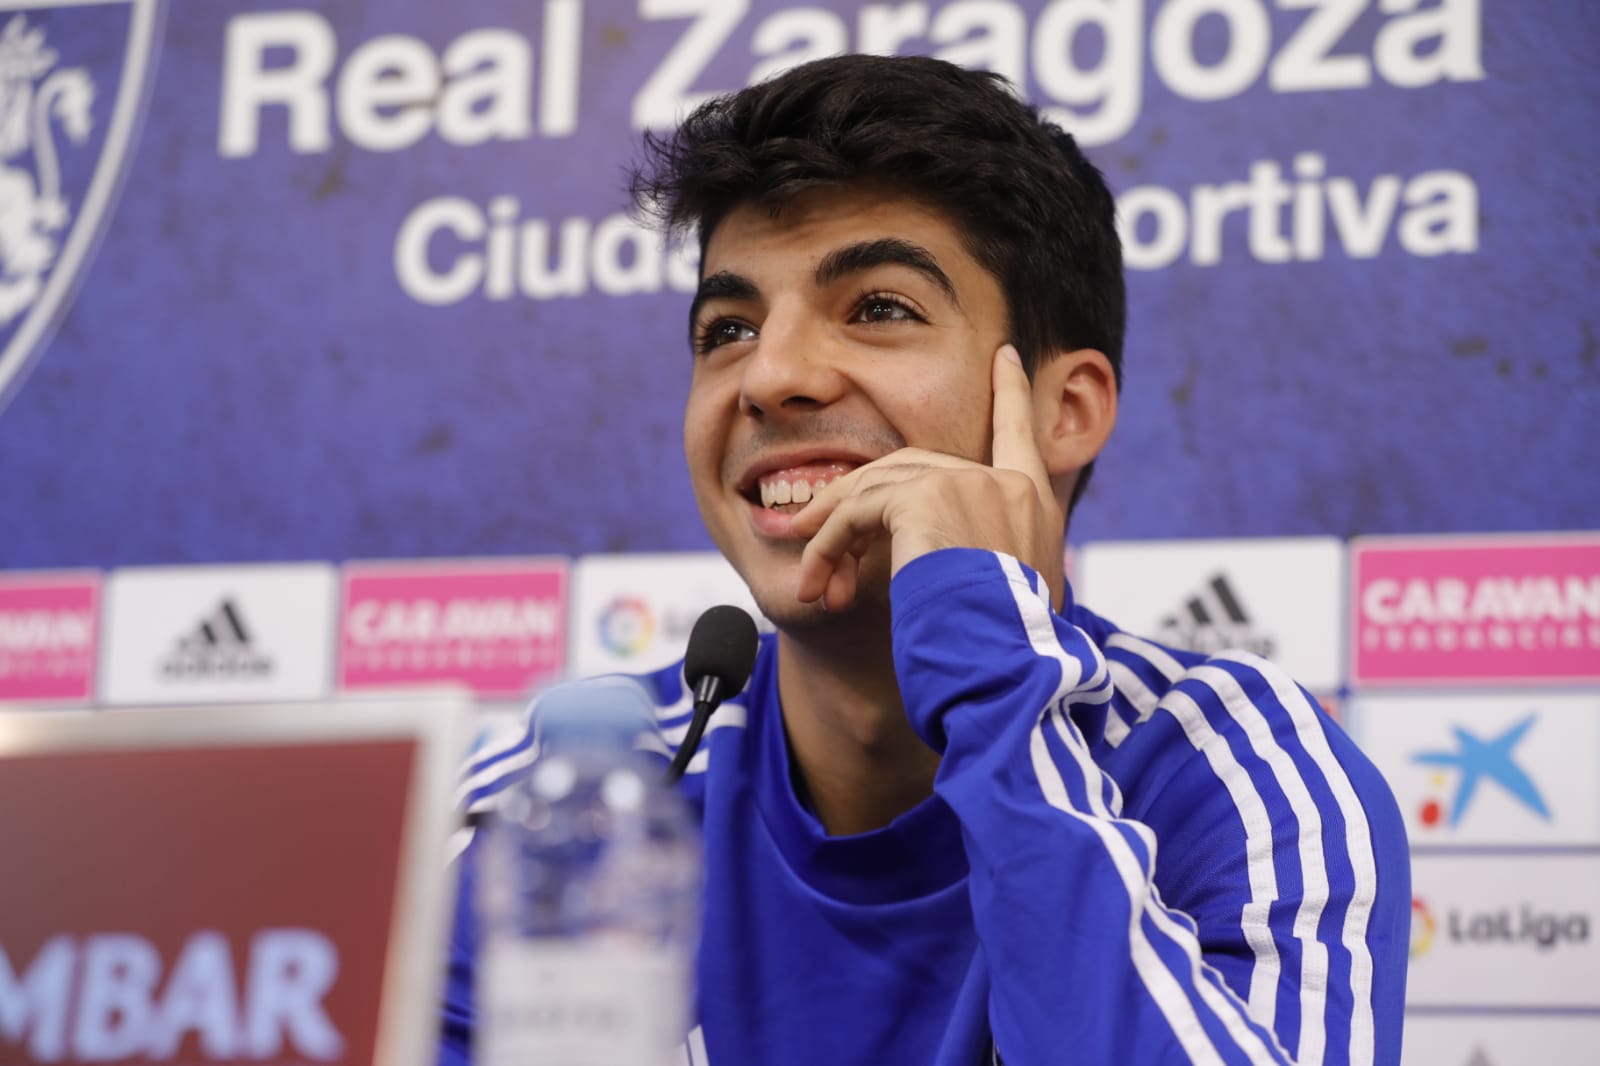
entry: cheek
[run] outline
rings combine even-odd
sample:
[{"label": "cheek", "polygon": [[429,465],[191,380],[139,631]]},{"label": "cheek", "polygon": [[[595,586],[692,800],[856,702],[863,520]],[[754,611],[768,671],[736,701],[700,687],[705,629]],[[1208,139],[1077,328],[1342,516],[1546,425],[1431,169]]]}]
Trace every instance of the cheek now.
[{"label": "cheek", "polygon": [[902,390],[900,429],[911,445],[979,461],[987,461],[990,412],[987,393],[974,394],[974,384],[967,381],[934,383],[920,382],[915,390]]},{"label": "cheek", "polygon": [[684,410],[683,441],[685,456],[691,473],[697,480],[706,476],[715,477],[720,469],[733,406],[723,394],[727,390],[714,387],[714,383],[698,378],[691,386]]}]

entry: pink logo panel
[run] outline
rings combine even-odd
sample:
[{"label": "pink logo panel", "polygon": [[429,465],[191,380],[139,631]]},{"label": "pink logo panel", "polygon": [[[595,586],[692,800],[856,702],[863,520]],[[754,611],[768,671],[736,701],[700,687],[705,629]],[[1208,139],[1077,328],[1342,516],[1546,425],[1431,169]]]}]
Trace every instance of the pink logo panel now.
[{"label": "pink logo panel", "polygon": [[446,682],[459,682],[481,696],[520,696],[556,676],[566,667],[567,565],[563,560],[512,561],[375,565],[359,565],[346,570],[341,622],[339,684],[341,691],[385,690]]},{"label": "pink logo panel", "polygon": [[1353,588],[1352,679],[1355,684],[1502,681],[1567,683],[1600,679],[1600,534],[1559,537],[1359,540],[1352,547]]},{"label": "pink logo panel", "polygon": [[100,576],[94,572],[0,575],[0,702],[89,702],[93,694],[97,644]]}]

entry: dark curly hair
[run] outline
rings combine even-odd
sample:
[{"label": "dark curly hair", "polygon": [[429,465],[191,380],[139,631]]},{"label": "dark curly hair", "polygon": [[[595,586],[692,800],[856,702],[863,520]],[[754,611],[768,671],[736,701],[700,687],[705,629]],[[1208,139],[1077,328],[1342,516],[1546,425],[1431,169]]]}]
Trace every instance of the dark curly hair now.
[{"label": "dark curly hair", "polygon": [[[953,221],[970,255],[996,278],[1008,302],[1009,334],[1030,374],[1051,353],[1093,347],[1108,357],[1120,388],[1126,297],[1113,197],[1102,175],[1067,133],[1013,95],[1003,77],[929,58],[844,55],[803,64],[769,81],[706,102],[669,135],[645,134],[643,163],[631,175],[630,190],[637,205],[675,231],[697,230],[702,254],[715,227],[735,208],[750,203],[778,213],[792,197],[809,189],[873,183],[899,190],[942,211]],[[1087,484],[1091,468],[1085,468],[1072,498],[1075,504]]]}]

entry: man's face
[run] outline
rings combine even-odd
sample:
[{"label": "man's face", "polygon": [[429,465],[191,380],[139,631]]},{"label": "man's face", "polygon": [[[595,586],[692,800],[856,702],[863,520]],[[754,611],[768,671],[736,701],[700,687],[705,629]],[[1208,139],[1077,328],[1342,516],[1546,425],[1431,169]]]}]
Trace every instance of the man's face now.
[{"label": "man's face", "polygon": [[[820,608],[798,602],[794,595],[803,541],[788,531],[791,517],[811,494],[838,475],[907,445],[983,462],[989,458],[992,356],[1006,340],[1007,307],[997,281],[966,252],[952,223],[935,209],[879,191],[847,189],[810,192],[788,203],[776,219],[760,208],[740,207],[720,222],[708,243],[691,323],[696,359],[685,416],[685,451],[701,515],[714,540],[749,585],[763,612],[780,627],[815,620]],[[863,560],[861,602],[883,604],[887,594],[887,545],[880,542]]]}]

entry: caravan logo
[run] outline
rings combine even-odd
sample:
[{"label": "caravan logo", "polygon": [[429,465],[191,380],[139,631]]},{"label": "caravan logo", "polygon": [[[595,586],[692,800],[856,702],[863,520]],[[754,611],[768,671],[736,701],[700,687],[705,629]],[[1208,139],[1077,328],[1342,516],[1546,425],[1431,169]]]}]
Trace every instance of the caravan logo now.
[{"label": "caravan logo", "polygon": [[1600,535],[1561,535],[1518,538],[1371,538],[1352,547],[1354,590],[1352,648],[1354,682],[1361,684],[1473,681],[1534,681],[1564,683],[1600,680]]},{"label": "caravan logo", "polygon": [[1515,761],[1514,750],[1537,722],[1537,714],[1530,714],[1513,726],[1486,740],[1458,724],[1452,728],[1455,744],[1453,748],[1418,752],[1412,756],[1413,763],[1456,771],[1455,791],[1447,813],[1436,797],[1424,800],[1417,818],[1425,828],[1456,827],[1467,812],[1480,784],[1486,782],[1496,785],[1529,811],[1548,823],[1551,814],[1532,777]]},{"label": "caravan logo", "polygon": [[15,701],[87,702],[92,696],[97,643],[100,575],[84,572],[0,576],[0,703]]},{"label": "caravan logo", "polygon": [[464,684],[480,696],[520,697],[560,675],[566,662],[567,570],[564,560],[509,559],[383,564],[352,564],[345,572],[340,647],[339,686],[342,691],[374,691],[453,683]]},{"label": "caravan logo", "polygon": [[[68,15],[52,9],[48,37],[44,23],[21,12],[9,15],[0,26],[0,408],[19,382],[76,283],[112,206],[129,158],[132,135],[147,92],[160,0],[88,0]],[[88,63],[104,54],[96,44],[108,22],[124,35],[120,69],[94,69]],[[40,4],[41,8],[61,9],[62,4]]]},{"label": "caravan logo", "polygon": [[1274,657],[1278,644],[1273,636],[1256,629],[1237,592],[1224,573],[1218,573],[1209,579],[1197,593],[1189,597],[1179,609],[1162,619],[1157,638],[1173,645],[1208,654],[1230,649],[1242,649],[1266,658]]},{"label": "caravan logo", "polygon": [[274,660],[256,649],[233,597],[226,597],[211,614],[199,621],[196,627],[178,639],[175,649],[161,663],[160,672],[166,679],[199,678],[261,678],[271,675]]}]

